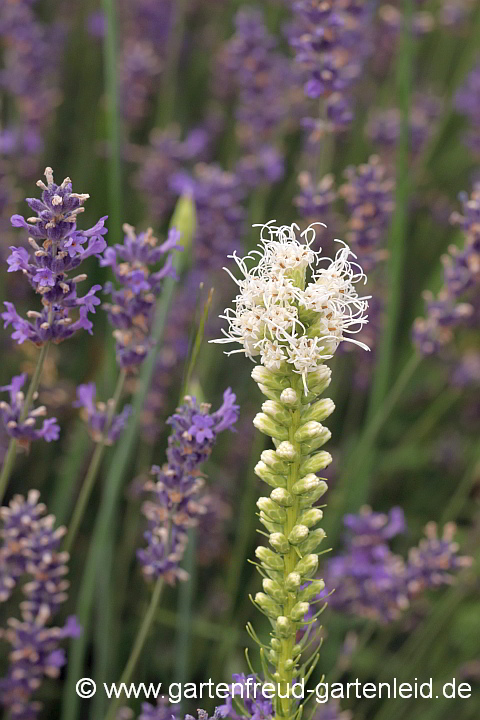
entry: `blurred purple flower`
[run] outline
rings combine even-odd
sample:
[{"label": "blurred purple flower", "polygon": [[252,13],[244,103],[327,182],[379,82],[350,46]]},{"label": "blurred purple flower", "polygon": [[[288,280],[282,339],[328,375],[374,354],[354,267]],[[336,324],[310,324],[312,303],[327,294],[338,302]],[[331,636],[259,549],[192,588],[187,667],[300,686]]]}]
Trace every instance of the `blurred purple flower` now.
[{"label": "blurred purple flower", "polygon": [[0,387],[0,391],[9,392],[10,396],[10,403],[0,401],[0,410],[5,430],[10,437],[17,439],[20,445],[28,449],[30,442],[40,439],[50,442],[58,439],[60,431],[56,418],[44,419],[42,427],[37,427],[37,419],[45,416],[47,411],[45,406],[39,406],[34,409],[30,409],[26,417],[22,420],[25,396],[22,390],[27,377],[26,373],[13,377],[9,385]]},{"label": "blurred purple flower", "polygon": [[[125,427],[132,410],[131,405],[125,405],[123,409],[120,413],[115,414],[110,419],[110,411],[111,405],[114,401],[110,400],[106,402],[96,402],[96,386],[94,382],[79,385],[77,389],[77,400],[73,403],[74,407],[82,408],[81,413],[82,417],[87,424],[92,438],[96,443],[103,442],[107,445],[111,445],[115,443],[123,431]],[[107,438],[105,440],[104,435],[109,420],[109,426]]]}]

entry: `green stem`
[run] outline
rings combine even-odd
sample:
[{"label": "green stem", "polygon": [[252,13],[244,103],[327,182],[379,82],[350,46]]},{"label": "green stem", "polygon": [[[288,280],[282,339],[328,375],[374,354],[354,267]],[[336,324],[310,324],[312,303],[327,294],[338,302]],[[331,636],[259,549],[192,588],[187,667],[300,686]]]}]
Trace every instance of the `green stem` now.
[{"label": "green stem", "polygon": [[107,133],[109,146],[108,167],[108,185],[110,226],[114,237],[120,238],[122,230],[122,185],[121,152],[120,121],[117,74],[117,12],[115,0],[103,0],[103,5],[106,21],[106,31],[103,48],[104,52],[104,69],[107,104]]},{"label": "green stem", "polygon": [[171,122],[174,116],[176,96],[176,92],[178,84],[176,78],[184,32],[186,8],[187,8],[187,0],[176,0],[173,7],[174,19],[170,30],[167,44],[166,61],[166,66],[163,75],[163,80],[162,91],[159,96],[157,114],[157,121],[162,127]]},{"label": "green stem", "polygon": [[69,528],[64,545],[64,549],[69,553],[74,542],[82,520],[104,456],[108,435],[123,389],[126,377],[126,372],[122,369],[119,374],[115,391],[107,416],[105,428],[101,440],[97,443],[78,498],[72,518],[69,524]]},{"label": "green stem", "polygon": [[[50,343],[46,342],[41,348],[34,374],[30,383],[19,420],[22,424],[26,419],[33,403],[35,393],[37,392]],[[0,505],[3,500],[4,495],[7,488],[9,479],[15,463],[17,442],[15,438],[11,438],[0,478]]]},{"label": "green stem", "polygon": [[184,567],[189,576],[187,581],[182,583],[179,588],[175,661],[175,679],[184,686],[188,680],[189,660],[191,645],[192,623],[192,610],[196,579],[195,565],[196,555],[196,528],[190,528],[188,535],[188,543],[185,554]]},{"label": "green stem", "polygon": [[[137,663],[145,644],[149,632],[155,618],[155,615],[160,601],[164,585],[164,578],[159,578],[156,582],[147,611],[144,616],[126,665],[118,684],[121,688],[122,683],[128,684],[136,667]],[[106,715],[106,720],[115,720],[118,707],[122,701],[122,697],[118,697],[113,700]]]}]

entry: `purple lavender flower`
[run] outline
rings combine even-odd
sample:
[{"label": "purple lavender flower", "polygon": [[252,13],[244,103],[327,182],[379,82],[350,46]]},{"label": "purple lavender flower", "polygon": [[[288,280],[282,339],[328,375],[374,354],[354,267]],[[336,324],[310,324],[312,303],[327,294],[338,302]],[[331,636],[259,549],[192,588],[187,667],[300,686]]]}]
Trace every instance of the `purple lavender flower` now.
[{"label": "purple lavender flower", "polygon": [[329,174],[325,176],[315,183],[310,173],[303,171],[298,175],[298,183],[300,187],[300,194],[294,200],[294,204],[304,218],[318,218],[325,219],[330,212],[336,198],[336,194],[333,175]]},{"label": "purple lavender flower", "polygon": [[[133,368],[142,363],[151,347],[150,332],[156,300],[161,291],[164,278],[168,276],[176,278],[172,257],[173,251],[183,249],[178,243],[181,233],[174,228],[170,230],[166,241],[159,245],[151,229],[137,235],[134,228],[125,223],[124,228],[125,234],[124,244],[108,248],[101,261],[100,265],[111,267],[117,280],[122,286],[117,290],[112,283],[107,283],[104,291],[111,295],[112,302],[102,305],[107,311],[110,323],[115,328],[114,335],[116,340],[117,360],[121,368]],[[166,258],[161,269],[155,269]]]},{"label": "purple lavender flower", "polygon": [[[37,216],[27,219],[17,214],[11,217],[13,227],[22,227],[28,232],[30,244],[34,251],[33,257],[25,248],[12,246],[10,256],[7,260],[10,272],[20,271],[26,276],[36,293],[41,295],[43,308],[41,312],[28,311],[29,322],[20,316],[11,302],[5,302],[6,311],[2,313],[5,328],[12,323],[14,330],[12,337],[20,344],[28,340],[39,346],[49,341],[58,343],[72,336],[80,327],[91,333],[93,326],[87,315],[95,312],[95,306],[101,303],[94,295],[102,286],[94,285],[84,298],[77,295],[77,284],[87,278],[85,274],[69,279],[68,273],[77,268],[83,260],[92,255],[98,256],[107,247],[103,236],[107,231],[104,225],[106,217],[101,218],[95,226],[85,231],[77,229],[76,223],[78,214],[84,211],[83,204],[89,196],[73,193],[70,179],[66,178],[61,185],[54,184],[52,168],[46,168],[47,186],[41,180],[36,184],[43,189],[42,199],[28,198],[27,203]],[[75,322],[69,314],[76,308],[79,312],[79,317]]]},{"label": "purple lavender flower", "polygon": [[468,119],[471,127],[465,136],[465,141],[468,147],[476,153],[480,153],[480,63],[478,63],[469,74],[463,84],[458,90],[455,96],[455,106],[457,111],[465,115]]},{"label": "purple lavender flower", "polygon": [[383,255],[389,224],[394,208],[393,191],[395,183],[393,178],[389,177],[386,167],[380,161],[379,156],[371,156],[368,162],[357,167],[352,166],[346,169],[345,174],[347,181],[340,189],[340,193],[345,199],[349,214],[347,239],[362,265],[367,271],[372,269]]},{"label": "purple lavender flower", "polygon": [[144,503],[143,512],[150,525],[144,536],[147,542],[147,547],[136,552],[147,578],[157,578],[163,576],[170,584],[186,576],[179,567],[187,542],[187,528],[198,523],[198,518],[204,511],[202,500],[197,497],[203,485],[199,467],[210,457],[219,432],[232,428],[237,419],[239,406],[235,404],[235,395],[228,388],[224,394],[224,402],[218,410],[211,414],[209,405],[196,403],[195,398],[185,397],[185,402],[168,421],[173,430],[168,440],[167,463],[164,467],[153,466],[152,471],[157,480],[146,484],[146,489],[154,494],[151,500]]},{"label": "purple lavender flower", "polygon": [[[82,417],[89,427],[89,431],[92,438],[96,443],[103,442],[107,445],[113,445],[122,433],[125,427],[132,410],[130,405],[125,405],[121,412],[110,418],[111,406],[114,402],[111,398],[107,403],[101,402],[96,402],[96,386],[94,382],[79,385],[77,389],[77,400],[73,403],[74,407],[82,408],[81,413]],[[105,440],[104,435],[107,425],[109,426],[107,437]]]},{"label": "purple lavender flower", "polygon": [[463,192],[460,197],[463,205],[463,215],[455,211],[451,217],[452,223],[460,226],[465,236],[464,248],[459,249],[455,246],[449,247],[449,253],[442,258],[444,266],[444,286],[436,297],[430,292],[424,292],[427,312],[425,318],[417,318],[413,327],[413,340],[420,352],[427,355],[439,352],[453,340],[455,329],[468,324],[474,326],[478,319],[479,309],[476,302],[476,294],[480,278],[480,185],[476,184],[470,198]]},{"label": "purple lavender flower", "polygon": [[9,711],[10,717],[20,720],[36,718],[42,705],[32,700],[32,696],[46,677],[57,677],[66,660],[59,642],[68,637],[78,637],[82,630],[74,617],[69,617],[62,628],[49,626],[52,617],[67,598],[68,581],[66,581],[68,553],[58,551],[65,528],[54,529],[55,517],[46,514],[46,507],[39,502],[39,491],[31,490],[26,498],[17,494],[7,507],[1,507],[0,512],[3,528],[0,532],[2,543],[0,547],[0,602],[5,602],[9,598],[17,584],[24,578],[30,578],[21,588],[27,599],[20,604],[21,620],[9,618],[7,628],[0,636],[10,644],[9,666],[6,676],[0,679],[0,702]]},{"label": "purple lavender flower", "polygon": [[[266,720],[273,718],[274,714],[272,700],[263,694],[262,689],[262,683],[260,679],[254,675],[247,675],[243,674],[232,674],[232,684],[230,688],[231,695],[227,698],[227,702],[217,709],[224,717],[228,717],[232,720],[239,720],[243,717],[249,717],[253,720]],[[239,708],[234,699],[237,695],[240,699],[237,701],[244,705],[245,714],[237,712]]]},{"label": "purple lavender flower", "polygon": [[[0,387],[0,391],[9,392],[10,396],[10,403],[0,401],[0,410],[5,430],[9,436],[16,439],[23,447],[28,449],[30,442],[40,439],[50,442],[58,439],[60,431],[56,418],[52,417],[44,420],[41,427],[37,427],[37,419],[45,416],[47,411],[45,406],[39,406],[29,411],[26,417],[22,418],[25,397],[22,389],[28,376],[24,373],[18,376],[13,377],[9,385]],[[36,400],[37,393],[34,397]]]},{"label": "purple lavender flower", "polygon": [[[436,122],[441,114],[443,103],[440,98],[430,93],[416,93],[413,98],[408,124],[409,136],[409,151],[415,155],[422,151],[432,134]],[[392,147],[397,143],[401,130],[401,112],[396,108],[389,108],[371,112],[366,128],[366,134],[373,142],[387,147]]]}]

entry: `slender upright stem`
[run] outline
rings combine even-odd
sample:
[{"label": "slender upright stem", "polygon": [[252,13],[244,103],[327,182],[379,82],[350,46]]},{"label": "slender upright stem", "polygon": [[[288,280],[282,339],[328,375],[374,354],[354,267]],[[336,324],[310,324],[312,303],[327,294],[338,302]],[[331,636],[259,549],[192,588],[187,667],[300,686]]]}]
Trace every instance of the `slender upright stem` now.
[{"label": "slender upright stem", "polygon": [[[164,579],[159,577],[156,582],[147,611],[144,616],[126,665],[119,682],[118,686],[122,688],[122,683],[128,684],[136,667],[137,663],[145,644],[149,632],[154,620],[155,616],[161,597],[164,585]],[[122,698],[118,697],[113,700],[106,715],[106,720],[115,720],[117,710]]]},{"label": "slender upright stem", "polygon": [[[44,365],[48,352],[50,342],[46,342],[41,348],[34,374],[30,383],[19,420],[21,424],[25,421],[31,408],[33,402],[34,396],[38,389]],[[0,478],[0,503],[2,502],[15,461],[17,442],[15,438],[11,438]]]},{"label": "slender upright stem", "polygon": [[174,117],[177,84],[176,77],[184,33],[185,17],[187,6],[187,0],[177,0],[173,5],[173,21],[170,29],[167,46],[166,61],[166,65],[163,75],[163,80],[162,91],[158,98],[157,121],[162,125],[167,125]]},{"label": "slender upright stem", "polygon": [[73,544],[82,520],[90,496],[102,462],[110,429],[123,389],[126,377],[126,372],[122,369],[119,374],[114,395],[108,411],[105,427],[101,439],[97,444],[88,468],[74,511],[64,545],[64,549],[69,552]]},{"label": "slender upright stem", "polygon": [[117,11],[115,0],[103,0],[103,7],[106,19],[106,30],[104,42],[104,67],[107,113],[107,133],[109,150],[108,163],[108,185],[110,225],[115,237],[120,237],[122,226],[122,183],[121,160],[121,142],[120,119],[117,70]]}]

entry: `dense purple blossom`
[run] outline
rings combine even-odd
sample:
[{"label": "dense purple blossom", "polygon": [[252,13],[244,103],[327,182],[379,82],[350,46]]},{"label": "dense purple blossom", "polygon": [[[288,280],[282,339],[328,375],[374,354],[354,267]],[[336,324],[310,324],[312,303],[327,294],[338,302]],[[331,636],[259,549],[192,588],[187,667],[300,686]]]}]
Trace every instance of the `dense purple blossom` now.
[{"label": "dense purple blossom", "polygon": [[[430,93],[416,93],[413,98],[408,123],[408,143],[409,151],[415,155],[422,151],[431,136],[435,126],[435,122],[441,114],[443,107],[443,103],[441,99]],[[401,111],[397,108],[389,108],[371,112],[366,128],[366,133],[372,141],[387,148],[392,147],[397,143],[401,132],[402,120]]]},{"label": "dense purple blossom", "polygon": [[406,531],[403,511],[399,508],[393,508],[388,515],[374,512],[369,508],[363,508],[359,515],[346,515],[344,521],[347,531],[346,551],[330,559],[326,564],[324,597],[329,593],[328,605],[341,613],[351,614],[387,623],[399,618],[414,598],[427,589],[450,583],[455,572],[471,564],[471,558],[458,556],[459,545],[453,542],[455,527],[452,523],[445,526],[443,536],[438,539],[435,523],[426,526],[426,539],[421,540],[419,546],[410,550],[407,561],[392,552],[388,542],[398,534]]},{"label": "dense purple blossom", "polygon": [[60,645],[62,639],[79,636],[81,629],[74,617],[69,617],[62,628],[50,626],[51,618],[67,598],[68,582],[65,577],[67,572],[68,553],[59,550],[61,540],[65,532],[65,528],[54,529],[55,517],[47,515],[45,506],[39,502],[39,491],[31,490],[26,498],[17,494],[10,502],[9,506],[0,508],[0,516],[2,523],[0,553],[0,602],[6,602],[19,582],[25,579],[22,590],[26,599],[20,604],[21,620],[9,618],[7,630],[0,632],[0,638],[10,643],[9,665],[6,676],[0,679],[0,702],[9,712],[9,716],[18,720],[35,719],[42,706],[31,698],[46,677],[57,677],[66,661],[64,652]]},{"label": "dense purple blossom", "polygon": [[344,197],[349,215],[346,238],[365,270],[371,270],[384,255],[389,225],[394,208],[393,194],[395,182],[377,156],[371,156],[368,162],[357,167],[348,167],[344,173],[347,181],[340,189],[340,193]]},{"label": "dense purple blossom", "polygon": [[[177,277],[173,266],[173,251],[183,250],[178,243],[181,233],[172,227],[165,242],[159,244],[151,229],[137,235],[134,228],[125,223],[124,228],[125,234],[124,243],[107,248],[100,264],[111,268],[120,286],[119,290],[111,283],[106,283],[105,290],[111,297],[111,302],[102,305],[107,311],[110,323],[115,328],[114,335],[116,340],[117,360],[122,368],[134,368],[143,362],[151,346],[150,334],[156,300],[161,291],[163,280],[168,276]],[[159,270],[160,261],[165,261]]]},{"label": "dense purple blossom", "polygon": [[[91,435],[94,442],[103,442],[107,445],[114,444],[125,428],[128,419],[131,413],[131,405],[125,405],[121,412],[110,416],[112,404],[115,402],[112,399],[106,402],[96,402],[96,386],[94,382],[79,385],[77,389],[77,399],[74,403],[75,407],[82,408],[81,414],[88,426]],[[107,438],[103,437],[108,426]]]},{"label": "dense purple blossom", "polygon": [[337,196],[334,177],[330,174],[326,175],[315,183],[310,173],[303,171],[298,175],[298,182],[300,189],[300,194],[294,200],[295,205],[304,218],[319,218],[323,220],[327,217]]},{"label": "dense purple blossom", "polygon": [[[33,254],[22,247],[10,247],[11,253],[7,261],[9,267],[8,272],[21,272],[29,281],[35,292],[40,295],[43,307],[41,311],[28,311],[28,321],[19,315],[12,302],[5,302],[6,311],[2,313],[5,328],[12,323],[14,331],[11,337],[20,344],[28,340],[39,346],[49,341],[58,343],[72,336],[80,327],[91,333],[93,326],[87,315],[95,312],[95,306],[101,303],[95,294],[102,286],[94,285],[83,298],[77,295],[77,284],[87,278],[84,273],[70,279],[68,273],[78,268],[81,262],[92,255],[99,256],[107,246],[103,237],[107,231],[104,224],[107,217],[103,217],[89,230],[77,230],[77,216],[84,210],[83,205],[89,196],[72,192],[71,180],[67,178],[59,185],[55,184],[51,167],[45,170],[47,185],[40,181],[36,184],[42,189],[42,199],[27,198],[27,203],[37,216],[26,219],[21,215],[13,215],[11,219],[13,227],[22,227],[28,232],[28,238]],[[70,314],[74,309],[78,310],[78,319],[74,321]]]},{"label": "dense purple blossom", "polygon": [[184,403],[168,421],[173,430],[168,441],[167,464],[162,467],[154,466],[151,471],[156,477],[156,481],[147,483],[146,489],[152,492],[152,499],[144,503],[143,512],[150,524],[145,536],[147,547],[138,551],[137,555],[146,576],[157,578],[163,575],[167,581],[172,583],[185,576],[179,567],[186,545],[188,527],[196,524],[204,509],[199,493],[203,485],[200,468],[210,455],[220,432],[233,427],[237,419],[239,407],[235,403],[235,395],[227,388],[221,408],[211,414],[209,405],[197,403],[195,399],[187,397]]},{"label": "dense purple blossom", "polygon": [[28,376],[24,373],[18,376],[13,377],[10,384],[0,387],[0,391],[10,393],[10,402],[0,401],[0,410],[4,427],[9,436],[16,439],[22,446],[28,449],[30,442],[40,439],[50,442],[59,439],[60,427],[54,417],[43,420],[43,424],[37,427],[37,420],[45,416],[47,411],[45,405],[30,409],[25,417],[23,417],[25,396],[22,389]]},{"label": "dense purple blossom", "polygon": [[474,325],[478,320],[478,309],[476,305],[476,295],[480,279],[480,185],[476,184],[470,197],[464,192],[460,196],[463,206],[463,214],[454,211],[451,218],[453,224],[459,225],[466,237],[462,248],[451,246],[447,255],[443,256],[444,270],[444,285],[436,297],[430,292],[423,293],[426,303],[426,318],[417,318],[413,327],[413,339],[420,352],[426,355],[437,353],[451,342],[456,328],[470,324]]}]

